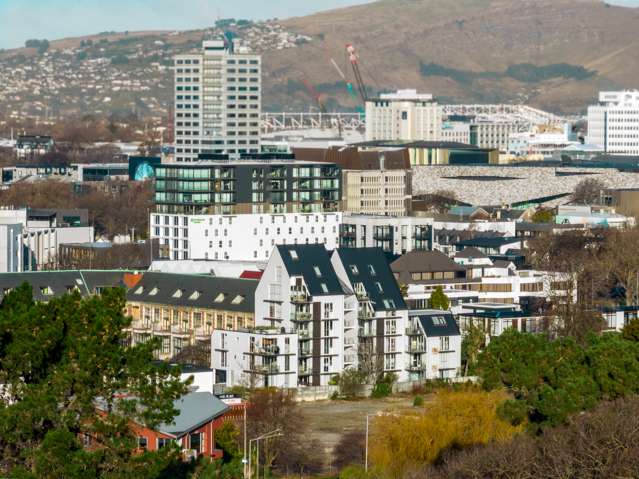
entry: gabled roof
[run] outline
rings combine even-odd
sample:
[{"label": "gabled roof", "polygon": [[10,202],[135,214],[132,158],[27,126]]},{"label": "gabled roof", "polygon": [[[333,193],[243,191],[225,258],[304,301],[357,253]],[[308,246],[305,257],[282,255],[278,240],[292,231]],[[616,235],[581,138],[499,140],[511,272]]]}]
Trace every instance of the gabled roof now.
[{"label": "gabled roof", "polygon": [[420,323],[427,337],[456,336],[460,335],[460,330],[451,312],[447,311],[431,310],[425,310],[411,313],[410,317],[418,317]]},{"label": "gabled roof", "polygon": [[4,296],[4,292],[19,287],[25,282],[31,285],[33,292],[33,298],[37,301],[47,301],[55,297],[59,297],[72,291],[77,290],[83,296],[96,293],[96,287],[125,287],[123,279],[126,271],[75,270],[77,271],[47,271],[12,273],[0,273],[0,297]]},{"label": "gabled roof", "polygon": [[147,272],[137,284],[127,292],[127,301],[183,306],[190,306],[198,308],[243,312],[249,313],[254,311],[254,295],[259,281],[247,279],[227,278],[203,275],[191,275],[151,272]]},{"label": "gabled roof", "polygon": [[474,247],[468,247],[463,250],[455,254],[455,258],[466,259],[484,259],[489,258],[485,254],[478,249]]},{"label": "gabled roof", "polygon": [[458,264],[447,256],[439,251],[412,251],[403,255],[391,264],[392,271],[399,274],[398,280],[402,283],[406,284],[414,282],[411,277],[411,273],[418,272],[465,272],[466,268]]},{"label": "gabled roof", "polygon": [[338,248],[336,251],[342,263],[351,284],[361,283],[369,297],[375,311],[400,310],[407,308],[385,254],[381,248],[373,247],[369,248]]},{"label": "gabled roof", "polygon": [[289,276],[302,276],[311,296],[334,295],[343,295],[344,291],[331,263],[329,253],[322,244],[315,244],[313,245],[277,245],[276,247],[283,261]]},{"label": "gabled roof", "polygon": [[198,428],[225,413],[230,408],[218,398],[209,392],[195,392],[184,395],[181,399],[174,401],[173,407],[179,411],[178,415],[174,418],[173,422],[169,424],[164,423],[159,425],[158,431],[167,434],[177,437],[180,437]]}]

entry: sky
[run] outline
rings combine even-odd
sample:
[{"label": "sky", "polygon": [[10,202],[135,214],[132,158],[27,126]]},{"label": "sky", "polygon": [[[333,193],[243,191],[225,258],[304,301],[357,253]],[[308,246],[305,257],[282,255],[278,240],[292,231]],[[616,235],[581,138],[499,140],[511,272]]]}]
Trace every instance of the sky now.
[{"label": "sky", "polygon": [[[32,38],[58,39],[71,36],[79,36],[98,33],[102,31],[149,30],[153,29],[168,30],[196,29],[209,26],[218,18],[244,18],[256,20],[304,15],[317,11],[344,6],[365,3],[372,0],[0,0],[0,48],[12,48],[24,45],[25,40]],[[609,0],[609,3],[631,6],[639,6],[639,0]]]}]

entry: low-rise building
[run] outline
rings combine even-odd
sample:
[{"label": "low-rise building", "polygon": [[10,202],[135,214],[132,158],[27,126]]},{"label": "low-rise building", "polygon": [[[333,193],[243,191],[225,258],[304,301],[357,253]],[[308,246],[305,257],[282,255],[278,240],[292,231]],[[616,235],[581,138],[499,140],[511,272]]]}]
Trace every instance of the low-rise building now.
[{"label": "low-rise building", "polygon": [[223,330],[236,330],[254,326],[255,291],[258,283],[253,280],[215,277],[202,275],[180,275],[149,272],[144,274],[141,280],[127,292],[127,314],[133,318],[130,329],[132,344],[142,343],[153,337],[161,337],[161,345],[157,355],[159,359],[168,359],[178,355],[186,346],[199,344],[203,350],[210,350],[212,332],[216,329]]},{"label": "low-rise building", "polygon": [[421,381],[431,379],[445,379],[457,377],[461,364],[461,349],[462,337],[458,326],[451,312],[438,310],[426,310],[422,311],[410,311],[406,332],[407,340],[407,354],[408,358],[406,366],[409,373],[408,379],[412,381]]}]

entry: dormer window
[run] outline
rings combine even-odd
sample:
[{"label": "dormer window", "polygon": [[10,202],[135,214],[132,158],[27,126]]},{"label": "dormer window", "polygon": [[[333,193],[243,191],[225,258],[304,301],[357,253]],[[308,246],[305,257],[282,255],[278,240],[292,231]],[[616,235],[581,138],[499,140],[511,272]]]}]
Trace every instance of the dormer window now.
[{"label": "dormer window", "polygon": [[178,289],[173,293],[172,297],[175,298],[181,298],[183,294],[183,290],[182,289]]},{"label": "dormer window", "polygon": [[136,295],[141,295],[143,293],[144,289],[144,288],[145,287],[141,286],[137,288],[134,293]]},{"label": "dormer window", "polygon": [[237,295],[232,301],[231,303],[234,304],[240,304],[244,301],[245,297],[246,296],[241,295]]},{"label": "dormer window", "polygon": [[354,275],[358,275],[359,273],[358,267],[355,265],[350,265],[349,267],[352,274]]},{"label": "dormer window", "polygon": [[222,303],[224,300],[226,295],[223,293],[219,293],[216,297],[214,301],[216,303]]},{"label": "dormer window", "polygon": [[446,321],[444,317],[445,316],[433,316],[432,321],[435,326],[444,326],[446,325]]},{"label": "dormer window", "polygon": [[313,266],[313,271],[314,269],[315,274],[318,278],[322,277],[322,274],[320,268],[317,266]]},{"label": "dormer window", "polygon": [[373,266],[374,265],[368,264],[370,265],[367,265],[370,275],[375,276],[376,274],[376,272]]},{"label": "dormer window", "polygon": [[155,287],[149,292],[149,296],[153,296],[157,295],[158,291],[159,291],[157,287]]},{"label": "dormer window", "polygon": [[299,259],[297,252],[294,250],[290,250],[289,253],[292,259],[292,260],[296,261],[300,260]]},{"label": "dormer window", "polygon": [[53,291],[50,286],[46,286],[44,287],[40,287],[40,290],[41,294],[48,296],[49,296],[53,295]]},{"label": "dormer window", "polygon": [[329,292],[327,287],[326,283],[321,283],[320,286],[323,292],[323,293],[327,293]]},{"label": "dormer window", "polygon": [[190,300],[195,300],[199,298],[200,296],[200,292],[196,290],[196,291],[193,292],[189,297]]}]

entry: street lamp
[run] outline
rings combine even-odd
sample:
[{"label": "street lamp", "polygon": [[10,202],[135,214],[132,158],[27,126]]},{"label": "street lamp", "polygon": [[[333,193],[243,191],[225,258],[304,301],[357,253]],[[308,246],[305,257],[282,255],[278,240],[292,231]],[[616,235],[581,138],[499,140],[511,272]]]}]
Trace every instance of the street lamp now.
[{"label": "street lamp", "polygon": [[265,439],[270,439],[270,438],[283,436],[279,428],[272,431],[259,436],[249,441],[249,446],[248,469],[248,478],[250,479],[252,475],[252,463],[251,465],[252,455],[251,453],[252,449],[252,443],[256,441],[257,447],[257,454],[256,459],[257,463],[256,465],[257,479],[259,479],[259,441]]}]

